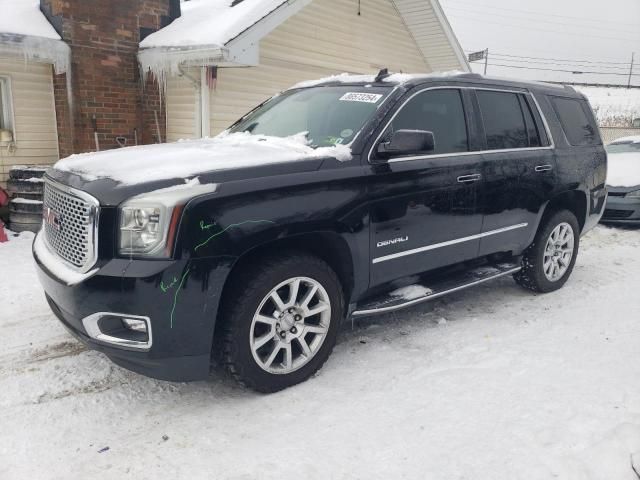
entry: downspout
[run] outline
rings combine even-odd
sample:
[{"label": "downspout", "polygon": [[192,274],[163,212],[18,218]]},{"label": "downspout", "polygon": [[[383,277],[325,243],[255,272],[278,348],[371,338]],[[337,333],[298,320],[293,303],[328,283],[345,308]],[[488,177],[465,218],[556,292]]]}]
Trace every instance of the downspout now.
[{"label": "downspout", "polygon": [[201,134],[201,138],[205,138],[210,136],[210,93],[207,78],[207,67],[200,67],[200,98]]}]

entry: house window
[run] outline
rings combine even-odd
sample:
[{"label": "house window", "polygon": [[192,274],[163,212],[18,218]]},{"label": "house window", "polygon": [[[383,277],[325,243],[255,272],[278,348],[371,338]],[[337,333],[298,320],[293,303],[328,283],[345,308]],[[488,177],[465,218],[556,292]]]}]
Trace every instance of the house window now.
[{"label": "house window", "polygon": [[12,98],[10,90],[10,85],[9,78],[0,76],[0,130],[8,130],[13,132],[13,121]]}]

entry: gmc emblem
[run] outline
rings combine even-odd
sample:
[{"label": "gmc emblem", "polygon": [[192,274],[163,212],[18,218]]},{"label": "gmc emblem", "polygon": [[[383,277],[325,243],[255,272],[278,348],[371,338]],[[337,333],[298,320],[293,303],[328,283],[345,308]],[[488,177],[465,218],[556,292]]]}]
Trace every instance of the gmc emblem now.
[{"label": "gmc emblem", "polygon": [[60,230],[61,226],[61,215],[50,208],[46,207],[43,212],[43,218],[44,222],[56,230]]}]

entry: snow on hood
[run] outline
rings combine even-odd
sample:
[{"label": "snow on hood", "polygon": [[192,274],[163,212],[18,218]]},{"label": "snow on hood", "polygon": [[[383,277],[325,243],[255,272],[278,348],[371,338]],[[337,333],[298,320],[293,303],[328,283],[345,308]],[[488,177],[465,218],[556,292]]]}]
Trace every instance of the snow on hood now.
[{"label": "snow on hood", "polygon": [[351,159],[351,148],[343,144],[331,147],[313,148],[309,146],[304,132],[294,136],[284,138],[261,135],[252,135],[246,132],[230,133],[224,132],[216,137],[196,140],[184,140],[173,143],[139,146],[93,153],[75,154],[56,163],[53,168],[60,171],[76,174],[88,181],[100,179],[111,179],[123,185],[130,185],[155,181],[189,177],[202,173],[310,159],[333,157],[340,161],[347,161]]},{"label": "snow on hood", "polygon": [[288,1],[284,0],[244,0],[232,7],[232,0],[193,0],[181,3],[181,16],[176,19],[169,25],[145,38],[140,44],[140,48],[171,47],[175,48],[201,46],[214,46],[221,47],[277,8]]},{"label": "snow on hood", "polygon": [[607,185],[614,187],[627,187],[640,186],[640,153],[629,152],[631,153],[614,153],[608,155]]}]

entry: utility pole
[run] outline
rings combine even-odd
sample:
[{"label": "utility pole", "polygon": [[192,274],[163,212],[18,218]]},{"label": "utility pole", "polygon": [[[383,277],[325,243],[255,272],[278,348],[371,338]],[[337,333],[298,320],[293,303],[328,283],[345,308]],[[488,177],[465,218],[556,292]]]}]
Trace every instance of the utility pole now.
[{"label": "utility pole", "polygon": [[634,61],[635,52],[632,52],[630,70],[628,80],[628,84],[627,88],[629,88],[631,87],[631,83],[633,71]]},{"label": "utility pole", "polygon": [[[489,54],[489,50],[487,47],[485,50],[485,56],[484,54],[485,59],[484,70],[484,75],[488,74],[487,73],[488,59]],[[632,61],[633,63],[633,60]]]}]

